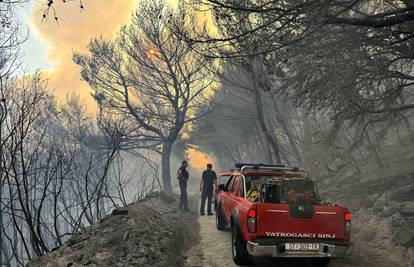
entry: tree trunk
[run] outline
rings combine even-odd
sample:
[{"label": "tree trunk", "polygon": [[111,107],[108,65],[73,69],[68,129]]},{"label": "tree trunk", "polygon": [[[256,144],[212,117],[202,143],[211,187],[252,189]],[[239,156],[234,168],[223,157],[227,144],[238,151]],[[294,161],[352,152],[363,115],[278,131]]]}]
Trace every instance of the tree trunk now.
[{"label": "tree trunk", "polygon": [[368,132],[365,132],[366,137],[368,144],[369,151],[373,153],[376,159],[376,162],[379,168],[383,167],[382,159],[381,158],[376,147],[372,142],[370,136]]},{"label": "tree trunk", "polygon": [[[3,249],[4,251],[3,244],[3,234],[2,236],[3,230],[3,214],[1,211],[0,215],[0,247],[0,266],[3,266]],[[0,210],[1,210],[1,202],[0,200]],[[0,190],[2,190],[1,185],[0,186]],[[1,193],[3,191],[0,191],[0,195]],[[1,201],[2,199],[0,196],[0,199]],[[0,181],[1,184],[3,182],[1,181]]]},{"label": "tree trunk", "polygon": [[302,163],[302,157],[294,139],[294,135],[290,129],[288,124],[289,124],[285,117],[284,116],[281,112],[277,101],[275,98],[273,93],[270,93],[271,98],[273,103],[276,115],[276,118],[283,129],[288,138],[289,143],[291,147],[293,154],[299,165]]},{"label": "tree trunk", "polygon": [[262,131],[267,141],[271,147],[273,152],[274,157],[276,161],[276,164],[280,164],[281,162],[280,152],[279,145],[276,139],[276,135],[275,137],[269,130],[266,123],[266,120],[263,109],[263,104],[262,102],[260,89],[255,86],[255,98],[257,114],[258,121]]},{"label": "tree trunk", "polygon": [[167,192],[172,192],[171,175],[170,158],[172,147],[172,142],[168,141],[163,142],[162,157],[162,174],[163,190]]},{"label": "tree trunk", "polygon": [[[273,162],[273,157],[272,153],[271,148],[267,145],[265,140],[263,140],[263,137],[261,133],[256,131],[255,132],[255,133],[259,142],[261,149],[261,151],[265,151],[265,155],[264,160],[265,158],[265,163],[270,164],[274,163]],[[261,127],[255,127],[255,129],[259,128]]]},{"label": "tree trunk", "polygon": [[253,88],[255,96],[255,106],[257,114],[257,118],[259,122],[260,128],[265,137],[266,141],[270,145],[276,164],[281,164],[281,158],[280,154],[279,143],[276,136],[270,131],[267,125],[263,105],[261,91],[264,90],[269,90],[270,88],[269,80],[266,74],[266,71],[262,63],[262,59],[259,55],[255,57],[251,57],[246,62],[245,60],[243,68],[252,75],[252,80]]}]

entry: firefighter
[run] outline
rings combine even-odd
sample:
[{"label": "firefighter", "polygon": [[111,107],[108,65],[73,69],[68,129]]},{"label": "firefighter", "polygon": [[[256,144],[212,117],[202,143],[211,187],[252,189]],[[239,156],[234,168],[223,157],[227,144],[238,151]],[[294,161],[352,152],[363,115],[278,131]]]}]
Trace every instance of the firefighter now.
[{"label": "firefighter", "polygon": [[200,215],[205,215],[204,211],[206,199],[207,197],[208,199],[207,209],[208,215],[214,215],[211,211],[211,204],[214,190],[218,189],[217,188],[217,178],[216,174],[212,169],[212,164],[208,163],[210,164],[207,164],[207,170],[204,171],[202,175],[201,183],[200,184],[201,198]]},{"label": "firefighter", "polygon": [[187,161],[183,160],[182,163],[181,167],[178,169],[177,173],[177,177],[179,181],[180,193],[180,197],[179,208],[180,210],[189,211],[188,207],[187,190],[187,183],[189,178],[189,174],[186,168],[187,168]]}]

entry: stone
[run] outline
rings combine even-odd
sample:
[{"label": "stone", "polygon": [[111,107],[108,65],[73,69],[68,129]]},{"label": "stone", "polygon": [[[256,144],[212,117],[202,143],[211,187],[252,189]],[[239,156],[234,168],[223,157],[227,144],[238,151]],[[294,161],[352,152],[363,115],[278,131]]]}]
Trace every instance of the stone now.
[{"label": "stone", "polygon": [[121,208],[115,208],[112,212],[113,215],[127,215],[128,213],[128,209],[126,208],[119,207]]},{"label": "stone", "polygon": [[414,233],[411,229],[403,228],[402,229],[398,229],[394,236],[394,242],[398,244],[407,247],[414,245]]},{"label": "stone", "polygon": [[375,213],[379,213],[384,210],[385,204],[385,194],[382,195],[376,200],[373,206],[373,210]]},{"label": "stone", "polygon": [[405,202],[401,204],[399,211],[401,215],[406,216],[414,216],[414,202]]},{"label": "stone", "polygon": [[61,247],[59,246],[53,248],[49,251],[51,252],[55,251]]},{"label": "stone", "polygon": [[127,255],[127,250],[128,252],[127,248],[123,247],[118,248],[116,249],[114,254],[118,257],[126,257]]},{"label": "stone", "polygon": [[400,202],[409,201],[414,201],[414,185],[412,185],[410,186],[404,187],[397,190],[392,197],[392,199]]},{"label": "stone", "polygon": [[128,219],[127,222],[128,226],[133,227],[135,228],[137,225],[137,224],[136,220],[135,220],[131,218],[132,219]]},{"label": "stone", "polygon": [[137,257],[145,257],[147,255],[147,251],[143,248],[140,248],[137,252]]},{"label": "stone", "polygon": [[78,243],[80,243],[80,242],[88,240],[90,237],[86,235],[78,234],[80,235],[77,235],[68,240],[66,244],[71,247]]},{"label": "stone", "polygon": [[393,215],[397,212],[398,212],[398,207],[396,206],[390,206],[392,207],[388,207],[381,211],[378,215],[378,216],[383,218],[387,218]]},{"label": "stone", "polygon": [[113,256],[110,252],[100,252],[96,254],[95,253],[94,259],[98,262],[105,262],[114,257]]},{"label": "stone", "polygon": [[393,238],[394,242],[405,247],[407,247],[414,246],[414,218],[412,217],[402,217],[401,214],[398,218],[398,216],[393,217],[392,224],[392,230]]},{"label": "stone", "polygon": [[91,264],[91,262],[88,258],[88,260],[84,260],[82,263],[83,266],[86,266]]},{"label": "stone", "polygon": [[130,233],[129,231],[126,231],[123,236],[123,240],[126,241],[129,239]]},{"label": "stone", "polygon": [[84,247],[85,247],[86,243],[84,242],[78,242],[80,243],[76,243],[70,246],[74,249],[77,249],[78,250]]}]

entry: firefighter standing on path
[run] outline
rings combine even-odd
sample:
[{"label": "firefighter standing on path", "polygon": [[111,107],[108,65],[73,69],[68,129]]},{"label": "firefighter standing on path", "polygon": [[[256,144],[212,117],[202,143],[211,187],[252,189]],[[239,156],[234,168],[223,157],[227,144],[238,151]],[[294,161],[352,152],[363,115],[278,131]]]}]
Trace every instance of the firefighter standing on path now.
[{"label": "firefighter standing on path", "polygon": [[177,177],[179,181],[180,193],[180,197],[179,208],[180,210],[189,211],[188,207],[187,190],[187,182],[189,178],[189,174],[187,170],[186,169],[187,165],[187,161],[183,160],[182,163],[181,167],[178,169],[177,173]]},{"label": "firefighter standing on path", "polygon": [[212,169],[212,164],[208,163],[210,164],[207,164],[207,170],[204,171],[202,175],[202,179],[200,185],[200,191],[202,192],[201,197],[200,215],[205,215],[204,210],[206,199],[207,197],[208,199],[208,205],[207,207],[208,215],[214,215],[211,211],[211,204],[214,190],[217,189],[217,178],[216,174]]}]

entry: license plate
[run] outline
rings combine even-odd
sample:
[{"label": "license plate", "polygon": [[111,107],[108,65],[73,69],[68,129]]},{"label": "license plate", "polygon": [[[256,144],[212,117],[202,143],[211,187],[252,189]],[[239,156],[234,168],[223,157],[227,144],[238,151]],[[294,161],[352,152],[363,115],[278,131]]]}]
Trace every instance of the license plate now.
[{"label": "license plate", "polygon": [[286,250],[293,251],[312,251],[319,250],[319,244],[317,243],[286,243],[285,246]]}]

